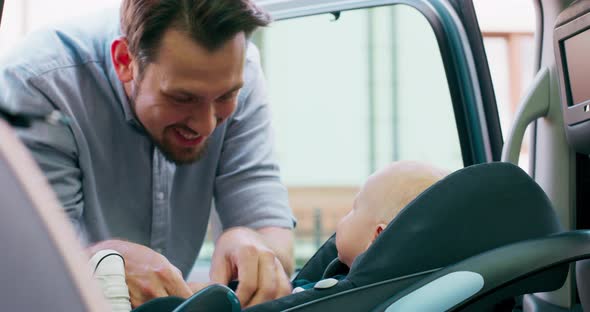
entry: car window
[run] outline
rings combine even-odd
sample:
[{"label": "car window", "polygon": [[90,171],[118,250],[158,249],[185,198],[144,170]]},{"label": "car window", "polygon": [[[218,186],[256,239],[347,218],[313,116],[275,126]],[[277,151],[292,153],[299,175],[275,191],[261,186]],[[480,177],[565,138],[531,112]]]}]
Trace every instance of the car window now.
[{"label": "car window", "polygon": [[255,40],[259,46],[263,65],[268,82],[273,122],[276,135],[276,153],[281,166],[283,181],[288,187],[291,206],[298,221],[296,232],[296,255],[298,264],[303,264],[334,231],[338,220],[350,210],[355,195],[363,181],[376,169],[394,160],[410,159],[424,161],[449,170],[461,168],[463,164],[450,93],[438,44],[430,24],[418,10],[406,5],[392,6],[341,12],[340,16],[329,14],[276,22],[271,27],[256,34]]}]

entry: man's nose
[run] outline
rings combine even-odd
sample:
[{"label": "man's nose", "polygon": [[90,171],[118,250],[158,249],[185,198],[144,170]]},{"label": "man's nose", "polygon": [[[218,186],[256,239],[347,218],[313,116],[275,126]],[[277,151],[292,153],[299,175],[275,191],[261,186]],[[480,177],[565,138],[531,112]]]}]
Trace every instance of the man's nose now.
[{"label": "man's nose", "polygon": [[210,104],[205,105],[199,105],[199,107],[192,110],[191,115],[187,122],[187,126],[194,131],[198,132],[199,135],[204,136],[210,136],[215,129],[219,121],[214,105]]}]

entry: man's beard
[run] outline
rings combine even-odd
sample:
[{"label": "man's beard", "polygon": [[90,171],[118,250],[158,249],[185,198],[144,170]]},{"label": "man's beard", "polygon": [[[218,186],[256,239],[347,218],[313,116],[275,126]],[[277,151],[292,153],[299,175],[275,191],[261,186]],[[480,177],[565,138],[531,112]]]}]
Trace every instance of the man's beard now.
[{"label": "man's beard", "polygon": [[180,148],[182,156],[175,152],[174,144],[170,141],[166,142],[166,132],[173,132],[175,126],[170,126],[166,128],[162,134],[162,140],[158,140],[143,124],[140,119],[139,119],[135,110],[136,104],[136,100],[139,95],[140,89],[137,83],[133,80],[131,90],[130,104],[136,119],[142,126],[149,137],[154,144],[162,154],[166,160],[177,165],[187,165],[199,161],[206,152],[208,145],[208,139],[201,143],[201,148],[195,152],[190,148]]},{"label": "man's beard", "polygon": [[[201,143],[201,147],[198,151],[194,152],[192,148],[180,148],[182,156],[174,152],[174,148],[165,142],[161,142],[157,140],[149,133],[150,138],[161,152],[165,158],[167,160],[177,165],[187,165],[199,161],[203,156],[206,152],[208,145],[208,140]],[[172,128],[168,131],[174,131]]]}]

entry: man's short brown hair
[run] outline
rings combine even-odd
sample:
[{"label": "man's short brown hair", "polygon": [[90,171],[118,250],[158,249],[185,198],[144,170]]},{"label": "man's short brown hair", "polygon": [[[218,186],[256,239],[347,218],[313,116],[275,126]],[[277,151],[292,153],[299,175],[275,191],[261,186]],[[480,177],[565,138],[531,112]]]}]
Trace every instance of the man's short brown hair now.
[{"label": "man's short brown hair", "polygon": [[121,7],[121,32],[127,38],[130,52],[139,61],[140,69],[157,58],[157,52],[164,32],[171,27],[183,32],[207,49],[213,51],[240,32],[244,32],[248,36],[259,27],[268,25],[270,21],[269,15],[260,9],[250,0],[123,0]]}]

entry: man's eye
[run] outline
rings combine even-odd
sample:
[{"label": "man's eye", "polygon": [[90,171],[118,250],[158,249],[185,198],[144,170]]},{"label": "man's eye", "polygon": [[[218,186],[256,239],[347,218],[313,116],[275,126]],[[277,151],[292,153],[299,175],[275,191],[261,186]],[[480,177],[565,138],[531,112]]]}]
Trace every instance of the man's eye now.
[{"label": "man's eye", "polygon": [[237,93],[237,92],[238,91],[227,94],[219,98],[220,99],[218,100],[223,102],[232,100],[236,97]]},{"label": "man's eye", "polygon": [[191,97],[181,96],[170,96],[170,98],[174,101],[178,103],[188,103],[192,101],[193,99]]}]

